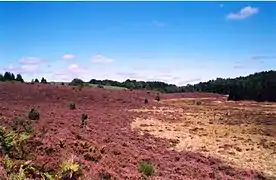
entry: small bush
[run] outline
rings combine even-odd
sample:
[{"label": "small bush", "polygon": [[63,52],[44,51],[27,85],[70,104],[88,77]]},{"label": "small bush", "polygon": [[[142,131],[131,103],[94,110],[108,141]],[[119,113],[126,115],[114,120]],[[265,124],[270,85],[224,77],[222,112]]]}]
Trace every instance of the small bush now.
[{"label": "small bush", "polygon": [[99,170],[99,174],[100,180],[111,180],[111,174],[104,170],[101,170],[100,172]]},{"label": "small bush", "polygon": [[33,108],[32,108],[29,113],[28,116],[29,119],[32,120],[38,120],[40,117],[40,113],[36,110]]},{"label": "small bush", "polygon": [[201,101],[197,101],[196,104],[197,105],[201,105],[203,103]]},{"label": "small bush", "polygon": [[81,117],[81,120],[82,124],[81,122],[82,127],[85,127],[87,123],[88,122],[86,122],[88,117],[86,113],[85,115],[84,112]]},{"label": "small bush", "polygon": [[61,171],[61,179],[77,179],[82,176],[81,168],[80,165],[73,161],[73,159],[69,159],[71,160],[65,161],[60,165]]},{"label": "small bush", "polygon": [[155,98],[155,100],[159,102],[160,100],[160,95],[158,93]]},{"label": "small bush", "polygon": [[70,103],[69,106],[70,109],[72,110],[76,109],[75,103]]},{"label": "small bush", "polygon": [[144,162],[140,162],[138,166],[138,168],[139,172],[145,174],[143,175],[149,176],[153,175],[155,172],[153,165],[148,162],[142,161]]},{"label": "small bush", "polygon": [[13,131],[9,131],[5,129],[7,128],[1,127],[0,128],[0,135],[1,149],[3,154],[5,155],[12,156],[16,156],[22,158],[24,157],[24,142],[26,142],[29,138],[30,136],[24,133],[20,133]]},{"label": "small bush", "polygon": [[78,86],[78,90],[81,91],[82,91],[82,90],[84,86],[84,84],[81,84]]},{"label": "small bush", "polygon": [[98,84],[97,87],[100,88],[104,88],[104,86],[100,84]]},{"label": "small bush", "polygon": [[13,121],[12,125],[11,125],[14,131],[22,132],[31,133],[33,132],[33,127],[30,121],[27,120],[23,118],[17,117],[16,116],[13,120]]},{"label": "small bush", "polygon": [[144,101],[145,104],[148,104],[148,100],[147,97]]}]

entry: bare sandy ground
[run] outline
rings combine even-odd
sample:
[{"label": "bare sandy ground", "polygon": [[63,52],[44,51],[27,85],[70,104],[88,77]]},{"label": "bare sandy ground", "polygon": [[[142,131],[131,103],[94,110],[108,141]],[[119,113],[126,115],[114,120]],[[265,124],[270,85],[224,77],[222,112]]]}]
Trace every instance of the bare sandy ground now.
[{"label": "bare sandy ground", "polygon": [[[159,107],[139,109],[133,109],[132,111],[145,113],[144,115],[137,118],[131,124],[132,129],[140,129],[142,134],[146,132],[158,137],[170,139],[172,149],[179,151],[189,151],[202,153],[207,156],[211,156],[219,158],[225,161],[230,165],[240,168],[249,168],[264,173],[268,176],[276,179],[276,103],[259,103],[247,101],[239,102],[228,102],[222,98],[179,98],[177,99],[168,99],[161,102],[165,107]],[[168,107],[164,105],[173,105]]]}]

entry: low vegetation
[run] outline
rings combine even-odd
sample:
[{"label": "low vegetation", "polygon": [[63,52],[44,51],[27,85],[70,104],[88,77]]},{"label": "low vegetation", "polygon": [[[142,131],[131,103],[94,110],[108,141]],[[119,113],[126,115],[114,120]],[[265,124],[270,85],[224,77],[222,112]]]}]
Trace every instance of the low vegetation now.
[{"label": "low vegetation", "polygon": [[144,104],[148,104],[148,99],[146,98],[145,97]]},{"label": "low vegetation", "polygon": [[[102,91],[96,88],[90,91],[86,83],[79,79],[75,79],[70,85],[76,86],[72,92],[72,87],[61,87],[46,85],[25,85],[21,83],[0,83],[7,89],[16,86],[32,90],[19,92],[15,98],[13,94],[3,93],[1,99],[8,103],[1,103],[3,117],[12,114],[14,109],[18,110],[14,118],[6,117],[6,121],[1,122],[0,131],[1,153],[1,168],[3,167],[9,179],[72,179],[84,179],[84,172],[89,172],[101,179],[111,179],[112,173],[116,172],[119,178],[128,179],[124,173],[130,169],[132,178],[141,175],[145,178],[152,176],[166,179],[173,175],[163,171],[167,166],[171,167],[177,164],[182,167],[191,164],[191,172],[186,171],[180,173],[188,175],[180,175],[174,172],[177,177],[184,179],[190,176],[196,179],[209,178],[205,173],[213,170],[210,163],[216,168],[220,167],[221,163],[208,157],[200,156],[201,162],[196,162],[200,157],[196,154],[187,154],[174,151],[170,154],[172,161],[168,158],[166,142],[146,135],[136,139],[128,126],[131,120],[126,118],[130,117],[124,110],[130,107],[141,107],[145,104],[150,104],[142,108],[144,113],[155,104],[154,101],[161,101],[158,105],[163,107],[159,109],[154,107],[150,114],[155,117],[146,120],[148,124],[143,124],[149,134],[154,126],[153,119],[158,118],[171,121],[163,128],[162,121],[155,123],[162,127],[154,130],[154,132],[164,135],[167,130],[172,135],[177,134],[169,140],[170,148],[178,148],[183,145],[183,141],[179,135],[184,132],[192,135],[182,137],[194,137],[193,134],[197,133],[203,138],[208,135],[207,129],[198,127],[187,128],[197,120],[188,121],[191,108],[197,108],[197,112],[205,107],[207,103],[204,99],[200,100],[195,99],[191,107],[189,103],[186,114],[180,107],[181,116],[177,117],[173,109],[165,113],[167,107],[173,108],[173,104],[166,107],[167,97],[162,95],[162,102],[159,93],[155,96],[154,92],[141,92],[137,91],[129,92],[131,98],[122,91],[117,91],[113,94],[107,90]],[[185,88],[160,82],[126,81],[122,83],[106,80],[102,81],[90,80],[94,85],[111,86],[126,87],[130,89],[140,89],[157,90],[163,92],[185,92]],[[26,115],[18,115],[20,107],[8,107],[17,98],[24,107],[29,106],[30,98],[36,98],[33,102],[41,101],[36,105],[40,109],[32,108]],[[231,116],[221,118],[202,113],[206,122],[201,119],[198,124],[203,126],[203,122],[211,126],[215,125],[219,119],[220,123]],[[150,161],[143,161],[136,164],[137,161],[145,151],[147,155],[153,158],[158,154],[158,158],[167,160],[155,167]],[[247,176],[253,177],[253,170],[249,172],[238,169],[232,172],[237,176],[233,179],[241,179]],[[78,103],[78,109],[84,112],[97,112],[89,114],[90,126],[86,128],[88,117],[85,113],[76,115],[77,111],[70,111],[77,108],[74,101]],[[114,170],[113,167],[106,170],[101,169],[106,162],[118,163],[118,169]],[[137,148],[137,157],[127,157],[130,163],[120,164],[125,157],[132,152]],[[262,146],[273,149],[274,144],[268,140],[262,142]],[[175,125],[172,129],[172,122],[176,123],[184,115],[184,126]],[[76,159],[62,160],[67,153],[77,155]],[[212,173],[217,176],[228,174],[220,169]],[[41,162],[47,162],[50,167],[45,167],[37,162],[38,158],[42,158]],[[45,93],[34,93],[33,88],[37,88]],[[265,128],[262,132],[271,137],[270,132]],[[225,127],[217,125],[214,129],[219,130],[224,129],[219,127]],[[42,78],[40,83],[47,83],[46,79]],[[57,103],[57,96],[64,100]],[[192,170],[200,170],[195,176]],[[68,98],[73,101],[68,107]],[[52,96],[48,96],[48,92],[54,92]],[[10,72],[11,79],[16,79]],[[243,148],[242,152],[251,151]],[[95,173],[93,164],[97,169]],[[236,150],[241,153],[241,148]],[[38,78],[34,82],[39,83]],[[149,147],[149,143],[155,145]],[[179,161],[180,157],[183,161],[183,163]],[[202,146],[201,149],[209,147]],[[138,97],[133,98],[132,94]],[[44,102],[50,102],[50,105]],[[203,169],[196,167],[198,165]],[[4,76],[0,76],[3,80]]]},{"label": "low vegetation", "polygon": [[31,120],[39,120],[40,116],[40,113],[34,108],[33,108],[29,111],[28,118]]},{"label": "low vegetation", "polygon": [[139,172],[146,176],[150,176],[154,175],[155,172],[154,167],[152,164],[146,161],[143,161],[139,163],[138,168]]},{"label": "low vegetation", "polygon": [[61,179],[76,179],[80,178],[83,174],[82,175],[81,167],[78,163],[74,162],[73,158],[72,158],[68,160],[63,162],[62,163],[60,166],[61,170],[60,175]]},{"label": "low vegetation", "polygon": [[88,118],[87,114],[83,113],[81,116],[81,124],[82,128],[85,128],[87,124],[87,118]]},{"label": "low vegetation", "polygon": [[69,106],[70,109],[72,110],[76,109],[76,107],[75,103],[70,103]]}]

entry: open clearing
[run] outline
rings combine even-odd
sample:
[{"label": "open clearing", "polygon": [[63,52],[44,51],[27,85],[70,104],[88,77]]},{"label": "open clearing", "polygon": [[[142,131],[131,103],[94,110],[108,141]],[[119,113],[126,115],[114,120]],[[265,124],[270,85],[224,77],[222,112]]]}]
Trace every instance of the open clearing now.
[{"label": "open clearing", "polygon": [[[259,104],[239,105],[221,102],[222,96],[199,93],[185,93],[178,95],[183,98],[204,97],[211,97],[217,101],[204,98],[201,105],[188,104],[195,99],[184,99],[172,100],[177,94],[171,95],[161,94],[161,103],[154,102],[156,92],[118,90],[111,90],[87,87],[82,88],[58,85],[42,84],[0,83],[0,125],[11,129],[14,117],[26,118],[32,106],[40,112],[40,119],[32,121],[33,129],[30,139],[26,145],[26,156],[23,160],[11,159],[17,163],[27,162],[37,169],[43,172],[55,172],[59,171],[61,163],[72,157],[79,164],[84,175],[81,180],[100,179],[104,174],[110,178],[107,179],[138,180],[143,179],[142,173],[138,171],[138,165],[143,161],[150,162],[154,168],[154,174],[146,179],[165,180],[205,180],[212,179],[233,180],[237,179],[250,180],[265,179],[262,172],[273,175],[275,171],[275,165],[273,161],[275,150],[275,133],[273,129],[276,125],[268,118],[263,120],[259,118],[257,108],[268,116],[273,116],[271,109],[272,105],[264,103],[261,109]],[[3,164],[3,154],[0,158],[0,179],[7,179],[7,171]],[[250,158],[259,164],[249,163],[245,166],[238,166],[246,161],[236,159],[243,154],[244,158]],[[87,128],[81,128],[81,117],[82,113],[88,114]],[[68,107],[71,102],[76,104],[76,109],[72,110]],[[33,173],[30,179],[41,179]],[[229,109],[229,115],[225,119],[225,109]],[[146,96],[150,102],[145,106],[144,101]],[[150,133],[137,130],[133,129],[140,128]],[[216,118],[213,118],[213,112],[216,112]],[[246,110],[240,110],[246,106]],[[247,115],[253,118],[245,118]]]},{"label": "open clearing", "polygon": [[[199,152],[207,156],[213,156],[221,159],[233,166],[241,168],[247,167],[264,173],[268,176],[276,178],[276,103],[259,103],[247,101],[239,102],[230,102],[223,98],[210,98],[184,98],[170,99],[162,101],[163,107],[156,107],[145,109],[134,109],[131,111],[139,112],[143,112],[144,115],[136,118],[131,125],[133,129],[137,128],[154,136],[169,139],[171,142],[171,147],[178,151],[186,151]],[[167,108],[165,105],[171,105]]]}]

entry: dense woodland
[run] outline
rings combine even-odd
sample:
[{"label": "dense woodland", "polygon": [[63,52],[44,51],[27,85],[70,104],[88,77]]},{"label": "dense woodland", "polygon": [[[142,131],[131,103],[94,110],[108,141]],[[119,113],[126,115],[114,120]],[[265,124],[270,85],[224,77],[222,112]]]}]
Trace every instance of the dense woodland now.
[{"label": "dense woodland", "polygon": [[[68,85],[84,85],[88,83],[93,84],[97,84],[101,87],[106,86],[115,86],[122,87],[130,89],[137,89],[156,90],[165,93],[188,92],[208,92],[229,95],[228,100],[245,100],[268,101],[276,101],[276,71],[265,71],[263,72],[256,73],[245,77],[231,78],[226,79],[220,78],[206,82],[201,82],[197,84],[179,87],[175,85],[162,82],[152,81],[144,81],[128,80],[121,82],[110,80],[100,80],[92,79],[88,82],[84,82],[83,80],[79,79],[73,79]],[[0,74],[0,81],[16,81],[25,82],[20,74],[15,75],[9,72],[7,72],[3,75]],[[42,78],[40,82],[43,83],[47,83],[46,79]],[[31,82],[39,83],[39,79],[36,79]]]}]

